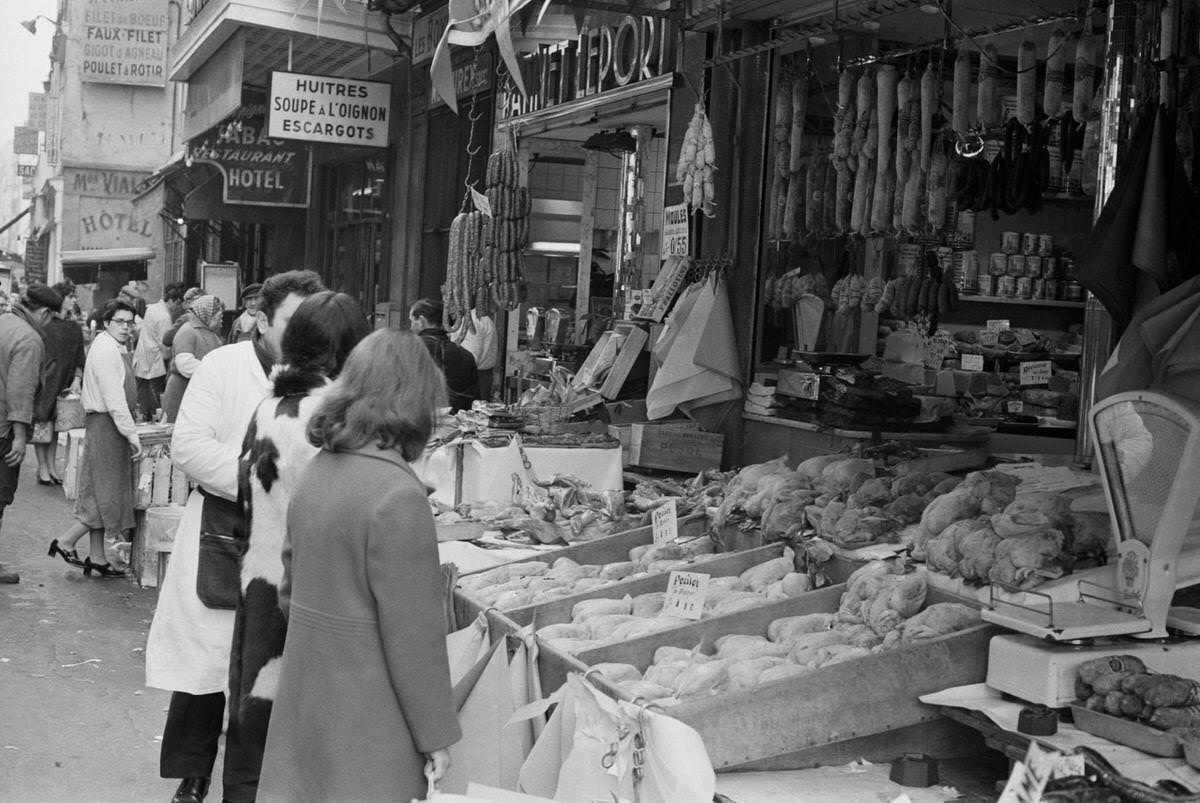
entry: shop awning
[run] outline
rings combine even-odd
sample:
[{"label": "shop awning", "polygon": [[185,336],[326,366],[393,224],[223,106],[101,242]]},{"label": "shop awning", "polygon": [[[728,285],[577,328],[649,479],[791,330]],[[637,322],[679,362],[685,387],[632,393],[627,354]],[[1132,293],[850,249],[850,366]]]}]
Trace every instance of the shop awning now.
[{"label": "shop awning", "polygon": [[18,214],[2,226],[0,226],[0,233],[2,233],[13,226],[32,210],[32,206],[28,206]]},{"label": "shop awning", "polygon": [[61,251],[60,256],[61,264],[65,267],[71,265],[104,264],[123,262],[129,262],[146,261],[154,259],[156,255],[154,249],[146,247],[132,247],[130,248],[119,248]]}]

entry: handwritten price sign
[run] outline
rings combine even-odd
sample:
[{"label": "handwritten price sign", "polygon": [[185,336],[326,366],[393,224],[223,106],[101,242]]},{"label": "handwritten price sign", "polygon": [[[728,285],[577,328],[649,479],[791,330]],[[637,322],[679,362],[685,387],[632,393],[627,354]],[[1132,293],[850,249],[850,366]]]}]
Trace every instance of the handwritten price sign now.
[{"label": "handwritten price sign", "polygon": [[1048,359],[1038,361],[1029,361],[1020,363],[1020,382],[1021,386],[1032,385],[1043,385],[1049,383],[1052,373],[1052,363]]},{"label": "handwritten price sign", "polygon": [[678,535],[676,499],[670,499],[660,505],[652,511],[652,528],[653,540],[656,545],[674,541]]},{"label": "handwritten price sign", "polygon": [[710,575],[698,573],[681,571],[671,571],[663,607],[659,616],[685,618],[699,620],[702,616]]}]

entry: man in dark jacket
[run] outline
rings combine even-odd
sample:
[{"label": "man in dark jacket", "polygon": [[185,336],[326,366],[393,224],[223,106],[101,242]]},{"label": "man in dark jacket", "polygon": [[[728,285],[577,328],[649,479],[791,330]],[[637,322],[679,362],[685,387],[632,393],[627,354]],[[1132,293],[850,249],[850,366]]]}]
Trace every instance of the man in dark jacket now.
[{"label": "man in dark jacket", "polygon": [[435,362],[441,367],[446,379],[449,403],[453,412],[469,408],[474,400],[478,398],[478,383],[475,359],[465,348],[451,341],[443,326],[443,306],[441,302],[430,298],[425,298],[416,302],[410,310],[410,329],[419,335]]},{"label": "man in dark jacket", "polygon": [[[44,357],[44,328],[62,304],[62,298],[53,290],[41,284],[30,285],[23,300],[13,305],[10,312],[0,315],[0,524],[6,507],[13,502],[34,411],[34,401],[39,385]],[[19,582],[19,575],[0,566],[0,583],[14,584]]]}]

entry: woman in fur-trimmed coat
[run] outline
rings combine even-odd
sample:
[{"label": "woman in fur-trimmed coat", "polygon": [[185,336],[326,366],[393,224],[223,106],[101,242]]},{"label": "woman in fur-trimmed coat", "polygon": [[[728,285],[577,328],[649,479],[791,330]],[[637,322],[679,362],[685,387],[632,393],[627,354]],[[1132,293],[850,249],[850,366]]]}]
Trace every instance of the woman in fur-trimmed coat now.
[{"label": "woman in fur-trimmed coat", "polygon": [[[287,511],[297,479],[319,449],[309,444],[306,432],[309,420],[319,405],[331,379],[336,376],[353,346],[370,331],[359,307],[348,295],[324,291],[306,299],[298,308],[286,327],[281,347],[284,364],[275,371],[272,395],[260,404],[247,429],[239,465],[239,498],[245,512],[247,536],[241,560],[241,594],[236,612],[230,663],[226,768],[236,768],[231,776],[228,771],[224,793],[235,803],[254,803],[257,783],[286,634],[286,619],[279,605],[279,586],[283,576],[282,550],[286,533]],[[243,794],[230,798],[230,781],[234,779],[254,778],[236,782]]]}]

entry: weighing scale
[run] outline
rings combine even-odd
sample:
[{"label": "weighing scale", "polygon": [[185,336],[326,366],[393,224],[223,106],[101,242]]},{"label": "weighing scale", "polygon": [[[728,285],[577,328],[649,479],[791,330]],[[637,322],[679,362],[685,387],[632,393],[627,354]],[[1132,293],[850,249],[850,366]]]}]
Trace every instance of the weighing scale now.
[{"label": "weighing scale", "polygon": [[1137,654],[1156,671],[1193,675],[1200,664],[1200,640],[1167,640],[1170,632],[1200,636],[1200,610],[1170,605],[1177,589],[1200,584],[1200,537],[1184,541],[1191,532],[1200,536],[1200,523],[1195,520],[1200,491],[1200,401],[1149,391],[1135,391],[1112,395],[1093,406],[1090,422],[1105,497],[1118,542],[1116,557],[1108,566],[1092,571],[1092,579],[1078,580],[1076,601],[1062,601],[1037,591],[1023,592],[1036,601],[1019,602],[999,597],[993,585],[990,606],[982,611],[982,619],[1025,635],[994,637],[989,650],[988,686],[1030,701],[1060,708],[1074,699],[1074,669],[1086,660],[1112,654]]}]

